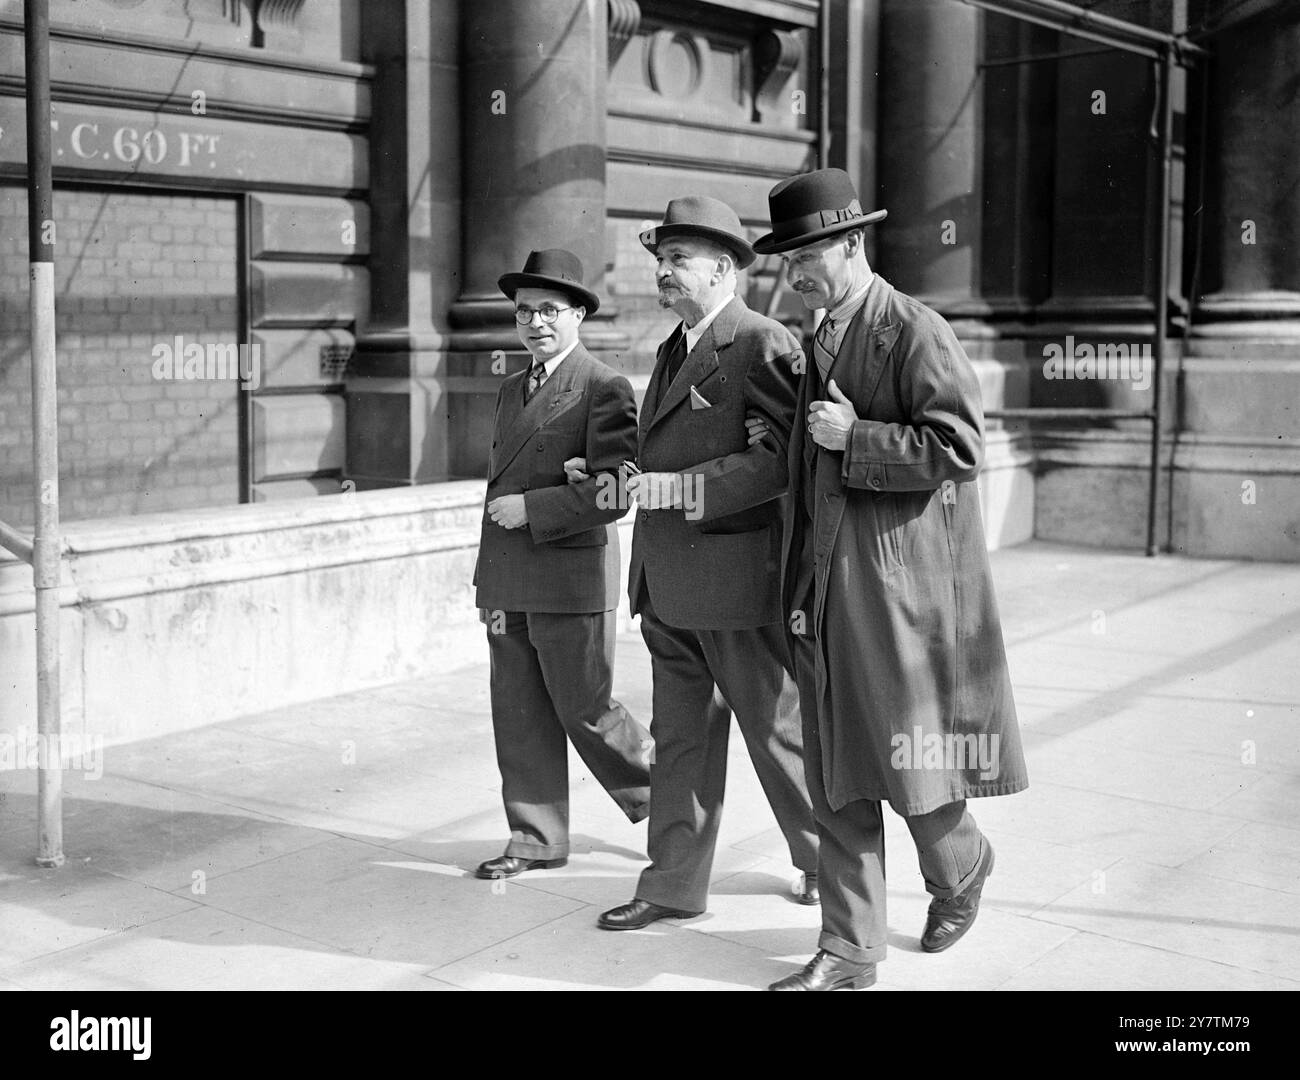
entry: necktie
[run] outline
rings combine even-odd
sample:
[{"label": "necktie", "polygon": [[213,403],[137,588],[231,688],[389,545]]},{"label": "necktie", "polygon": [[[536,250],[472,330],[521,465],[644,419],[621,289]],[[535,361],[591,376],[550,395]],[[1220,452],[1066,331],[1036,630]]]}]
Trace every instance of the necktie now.
[{"label": "necktie", "polygon": [[673,383],[687,355],[685,335],[684,329],[668,352],[666,368],[666,380],[665,389]]},{"label": "necktie", "polygon": [[830,371],[835,359],[835,354],[832,350],[834,330],[833,320],[828,315],[823,320],[814,339],[814,357],[816,361],[824,383],[828,380]]},{"label": "necktie", "polygon": [[544,362],[534,360],[526,386],[526,401],[531,400],[541,386],[545,373],[545,366]]}]

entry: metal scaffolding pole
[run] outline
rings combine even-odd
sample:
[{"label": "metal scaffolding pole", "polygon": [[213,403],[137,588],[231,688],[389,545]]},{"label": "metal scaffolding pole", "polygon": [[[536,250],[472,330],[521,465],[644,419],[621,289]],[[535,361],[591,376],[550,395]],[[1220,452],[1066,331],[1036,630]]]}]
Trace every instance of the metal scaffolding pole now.
[{"label": "metal scaffolding pole", "polygon": [[1156,523],[1159,492],[1160,459],[1163,430],[1163,401],[1162,378],[1168,334],[1169,280],[1172,186],[1173,126],[1173,80],[1175,61],[1172,47],[1166,47],[1159,69],[1158,81],[1161,116],[1158,132],[1159,162],[1159,215],[1157,220],[1154,281],[1155,325],[1152,422],[1153,426],[1150,453],[1151,482],[1149,486],[1146,555],[1153,556],[1159,552]]},{"label": "metal scaffolding pole", "polygon": [[24,28],[26,74],[32,395],[34,452],[35,520],[32,559],[35,599],[38,751],[38,847],[36,861],[40,866],[55,867],[63,865],[60,676],[59,588],[61,575],[54,283],[53,259],[55,236],[52,202],[48,0],[26,0]]}]

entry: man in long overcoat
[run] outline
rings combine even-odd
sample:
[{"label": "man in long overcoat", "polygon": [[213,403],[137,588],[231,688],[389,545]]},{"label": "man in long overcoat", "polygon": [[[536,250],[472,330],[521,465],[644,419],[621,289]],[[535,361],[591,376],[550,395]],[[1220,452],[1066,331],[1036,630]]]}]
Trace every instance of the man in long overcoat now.
[{"label": "man in long overcoat", "polygon": [[1019,792],[1027,782],[975,482],[984,456],[980,384],[958,340],[944,318],[873,273],[865,257],[863,228],[884,217],[886,211],[863,212],[847,173],[830,168],[782,181],[768,196],[774,231],[755,243],[757,252],[782,254],[787,281],[809,309],[826,309],[799,385],[798,417],[789,442],[792,505],[783,537],[783,594],[800,692],[807,776],[819,830],[823,925],[818,954],[801,970],[770,987],[781,990],[823,990],[871,985],[887,949],[882,806],[886,801],[908,824],[932,901],[920,946],[933,953],[953,945],[974,922],[983,885],[993,866],[993,851],[966,807],[967,798]]}]

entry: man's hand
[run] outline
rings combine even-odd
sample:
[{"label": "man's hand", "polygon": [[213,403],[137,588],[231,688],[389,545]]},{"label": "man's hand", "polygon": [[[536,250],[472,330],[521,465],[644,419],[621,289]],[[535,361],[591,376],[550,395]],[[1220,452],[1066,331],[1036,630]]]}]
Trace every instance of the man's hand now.
[{"label": "man's hand", "polygon": [[587,463],[585,457],[574,457],[567,460],[562,464],[568,484],[576,484],[591,478],[586,471]]},{"label": "man's hand", "polygon": [[745,417],[748,445],[753,446],[762,440],[772,429],[761,416],[753,415]]},{"label": "man's hand", "polygon": [[527,516],[525,498],[522,494],[512,494],[498,497],[487,504],[487,509],[489,516],[494,523],[506,529],[513,529],[521,527],[527,524]]},{"label": "man's hand", "polygon": [[843,451],[847,444],[849,431],[858,418],[853,405],[832,379],[827,385],[832,401],[816,401],[811,404],[808,415],[808,429],[817,444],[829,450]]},{"label": "man's hand", "polygon": [[676,473],[650,472],[630,476],[628,482],[628,494],[644,509],[650,510],[669,509],[679,509],[683,507],[681,475]]}]

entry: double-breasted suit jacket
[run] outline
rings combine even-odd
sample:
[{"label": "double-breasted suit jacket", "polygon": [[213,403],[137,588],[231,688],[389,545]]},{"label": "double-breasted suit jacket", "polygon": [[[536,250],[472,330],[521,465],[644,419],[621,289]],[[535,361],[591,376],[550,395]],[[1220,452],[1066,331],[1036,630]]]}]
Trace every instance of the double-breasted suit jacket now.
[{"label": "double-breasted suit jacket", "polygon": [[[984,457],[980,384],[951,328],[941,316],[876,276],[859,311],[848,327],[829,374],[858,413],[843,452],[817,446],[801,422],[794,425],[788,449],[795,496],[783,537],[784,609],[817,638],[816,697],[826,797],[835,810],[856,799],[887,801],[902,815],[919,815],[970,796],[1011,794],[1027,783],[975,481]],[[805,419],[811,402],[831,399],[811,354],[799,391],[798,416]]]},{"label": "double-breasted suit jacket", "polygon": [[[615,521],[627,511],[626,491],[620,489],[619,466],[636,453],[636,410],[630,383],[578,345],[556,367],[530,400],[525,400],[526,371],[504,378],[497,399],[479,554],[475,575],[476,600],[488,629],[493,724],[504,804],[512,836],[505,854],[516,858],[550,860],[566,857],[570,848],[566,735],[592,773],[631,820],[642,820],[648,811],[651,735],[611,695],[620,562]],[[485,505],[501,495],[523,494],[527,519],[525,526],[508,530],[492,522]],[[568,484],[562,463],[572,457],[586,457],[590,479]]]},{"label": "double-breasted suit jacket", "polygon": [[[620,464],[636,456],[636,401],[627,379],[596,359],[579,343],[528,402],[524,399],[527,370],[505,377],[498,393],[488,471],[487,502],[506,494],[524,494],[528,523],[521,529],[502,529],[484,513],[475,582],[480,609],[564,613],[607,611],[617,607],[620,570],[615,522],[627,512],[626,493],[618,489]],[[573,457],[587,458],[589,479],[577,484],[567,484],[562,462]]]}]

